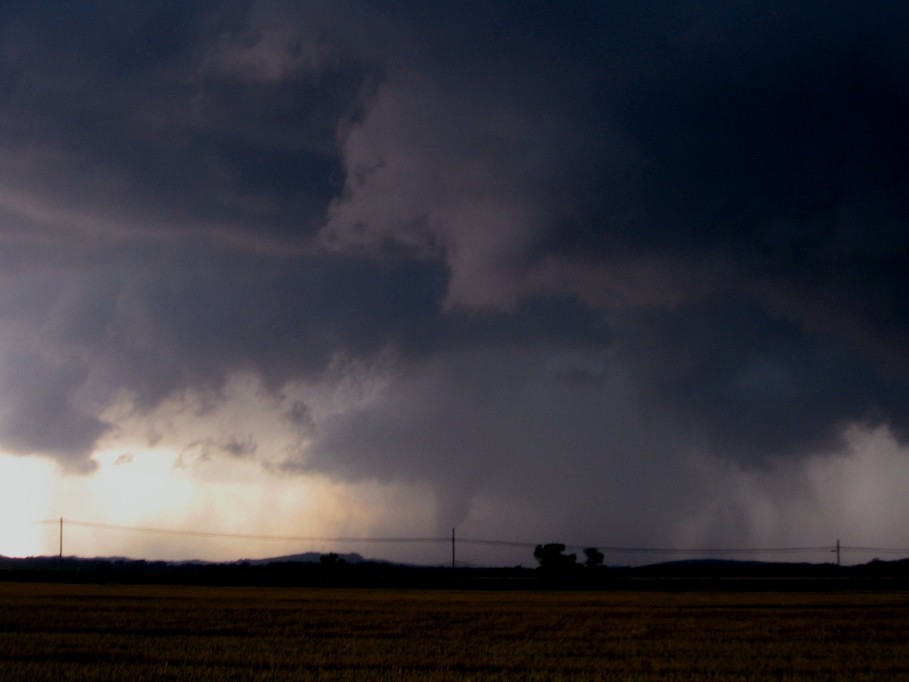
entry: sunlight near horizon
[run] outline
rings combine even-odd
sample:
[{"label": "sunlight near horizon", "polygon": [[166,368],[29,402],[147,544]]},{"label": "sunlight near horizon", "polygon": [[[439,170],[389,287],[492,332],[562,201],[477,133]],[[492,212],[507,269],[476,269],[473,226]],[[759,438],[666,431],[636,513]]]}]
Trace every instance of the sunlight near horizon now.
[{"label": "sunlight near horizon", "polygon": [[127,455],[105,451],[94,456],[99,468],[90,475],[66,475],[50,460],[34,457],[0,455],[0,553],[7,556],[54,555],[59,549],[59,531],[56,524],[37,523],[64,518],[114,524],[133,524],[150,517],[160,518],[162,512],[178,512],[189,504],[193,494],[193,484],[186,475],[175,475],[174,466],[175,457],[166,453],[150,451]]},{"label": "sunlight near horizon", "polygon": [[159,450],[125,453],[112,451],[96,454],[94,458],[100,466],[95,474],[77,482],[88,489],[75,500],[67,500],[66,514],[75,518],[102,518],[111,523],[134,524],[151,516],[179,514],[192,502],[194,483],[185,471],[175,467],[177,455]]},{"label": "sunlight near horizon", "polygon": [[[411,483],[337,482],[323,477],[271,472],[252,458],[202,457],[185,461],[173,451],[109,448],[94,455],[98,468],[90,475],[67,474],[49,459],[0,454],[0,556],[57,555],[59,539],[58,519],[183,532],[179,534],[138,532],[134,530],[65,525],[64,552],[67,556],[119,556],[141,559],[230,561],[307,552],[359,552],[366,556],[435,563],[445,560],[445,547],[370,545],[368,541],[346,542],[318,538],[419,537],[438,535],[431,511],[436,507],[432,489]],[[907,547],[906,535],[890,521],[909,511],[903,491],[909,479],[904,465],[907,452],[886,429],[849,431],[849,457],[822,456],[766,472],[719,468],[705,471],[707,477],[723,481],[730,493],[679,522],[675,546],[711,546],[723,543],[723,534],[712,535],[737,500],[742,518],[750,523],[752,546],[825,546],[842,537],[844,544],[885,547]],[[463,528],[463,535],[512,539],[533,512],[522,508],[503,518],[503,506],[479,499]],[[491,565],[512,565],[529,559],[526,553],[469,548],[464,559]],[[809,492],[795,500],[788,497],[780,481]],[[854,561],[873,558],[855,554]],[[187,534],[212,533],[206,538]]]},{"label": "sunlight near horizon", "polygon": [[[156,560],[237,560],[312,551],[364,551],[363,547],[317,541],[285,541],[251,537],[211,537],[135,531],[128,527],[181,532],[263,536],[324,537],[383,535],[426,535],[432,499],[426,491],[366,482],[357,484],[339,483],[318,476],[274,474],[253,460],[222,458],[183,461],[177,453],[168,450],[108,448],[93,455],[98,468],[89,475],[67,474],[47,458],[0,455],[0,555],[15,557],[57,555],[60,540],[59,517],[64,517],[64,556],[118,556]],[[75,522],[125,527],[121,528],[96,528]]]},{"label": "sunlight near horizon", "polygon": [[0,454],[0,555],[16,557],[31,556],[48,552],[46,537],[47,529],[35,522],[46,520],[53,515],[52,492],[54,484],[55,466],[51,461],[37,458]]}]

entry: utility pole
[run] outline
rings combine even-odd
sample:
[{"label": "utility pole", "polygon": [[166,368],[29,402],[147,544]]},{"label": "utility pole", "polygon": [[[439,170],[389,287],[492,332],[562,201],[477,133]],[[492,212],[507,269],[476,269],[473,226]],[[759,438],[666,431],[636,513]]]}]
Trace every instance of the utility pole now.
[{"label": "utility pole", "polygon": [[59,521],[59,549],[58,568],[62,571],[63,555],[63,530],[64,520],[62,515]]},{"label": "utility pole", "polygon": [[836,548],[837,566],[840,566],[840,541],[841,540],[837,539],[836,544]]},{"label": "utility pole", "polygon": [[452,572],[454,572],[456,567],[456,546],[455,533],[455,529],[453,526],[452,530],[451,543],[451,562]]}]

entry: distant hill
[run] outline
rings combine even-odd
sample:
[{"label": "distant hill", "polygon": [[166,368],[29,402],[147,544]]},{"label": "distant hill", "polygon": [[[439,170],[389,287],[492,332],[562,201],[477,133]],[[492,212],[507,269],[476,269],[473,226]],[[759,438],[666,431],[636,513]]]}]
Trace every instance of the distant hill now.
[{"label": "distant hill", "polygon": [[239,585],[411,587],[449,587],[453,585],[470,589],[702,590],[707,589],[743,590],[866,589],[909,590],[909,558],[887,561],[876,559],[861,565],[840,566],[830,563],[819,564],[728,560],[724,559],[690,559],[640,566],[606,566],[590,569],[576,565],[556,574],[523,567],[501,568],[432,566],[418,566],[366,559],[357,553],[325,554],[308,552],[297,554],[229,562],[179,561],[152,561],[122,558],[35,557],[23,558],[0,557],[0,580],[16,581]]},{"label": "distant hill", "polygon": [[834,564],[826,563],[821,564],[806,562],[771,562],[755,560],[717,559],[682,559],[662,562],[637,567],[637,570],[669,570],[673,569],[696,570],[706,569],[711,570],[738,569],[778,567],[816,567],[830,566]]},{"label": "distant hill", "polygon": [[644,577],[725,578],[836,578],[880,577],[884,576],[909,577],[909,558],[893,560],[874,559],[864,564],[848,565],[841,566],[831,562],[821,563],[797,562],[770,562],[751,560],[711,559],[692,559],[672,561],[622,569],[630,576]]},{"label": "distant hill", "polygon": [[[101,563],[121,566],[126,565],[154,565],[179,567],[180,566],[263,566],[271,564],[297,563],[308,564],[320,564],[332,561],[349,564],[391,564],[384,560],[367,559],[358,553],[324,554],[313,552],[296,554],[254,559],[245,558],[240,560],[221,562],[195,559],[181,560],[149,560],[118,556],[102,557],[86,557],[64,556],[61,561],[67,564],[92,565]],[[61,560],[58,556],[43,556],[16,558],[0,555],[0,568],[43,568],[51,566],[58,567]]]},{"label": "distant hill", "polygon": [[384,561],[365,559],[359,553],[324,554],[316,552],[301,553],[281,556],[257,559],[243,559],[228,563],[242,565],[257,566],[275,563],[322,563],[327,560],[322,557],[334,557],[333,561],[339,561],[350,564],[358,564],[366,562],[371,563],[390,563]]}]

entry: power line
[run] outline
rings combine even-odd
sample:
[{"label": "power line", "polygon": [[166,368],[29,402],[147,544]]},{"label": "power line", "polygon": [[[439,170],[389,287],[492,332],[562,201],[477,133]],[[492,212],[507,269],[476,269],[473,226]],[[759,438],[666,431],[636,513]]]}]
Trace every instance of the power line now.
[{"label": "power line", "polygon": [[[318,543],[405,544],[443,544],[453,543],[453,537],[425,537],[311,536],[224,532],[122,525],[66,519],[66,525],[101,530],[192,537]],[[602,552],[616,554],[689,555],[701,556],[710,555],[800,554],[813,553],[829,553],[837,550],[837,546],[761,547],[645,547],[600,545],[589,544],[585,545],[565,545],[566,549],[577,550],[593,547]],[[457,537],[457,543],[464,545],[533,549],[540,543],[494,539]],[[839,545],[841,552],[909,555],[909,548],[893,548]],[[34,522],[41,525],[60,524],[61,518]]]},{"label": "power line", "polygon": [[868,553],[893,554],[898,554],[909,555],[909,549],[905,548],[889,548],[871,547],[849,546],[840,546],[841,551],[846,551]]},{"label": "power line", "polygon": [[[433,543],[450,542],[449,538],[429,537],[343,537],[299,536],[264,534],[236,533],[158,528],[131,526],[90,522],[66,519],[66,524],[74,526],[104,530],[120,531],[181,536],[239,539],[287,541],[309,542],[378,543],[392,544],[397,543]],[[56,520],[35,522],[44,525],[59,522]]]},{"label": "power line", "polygon": [[[746,548],[738,547],[728,548],[706,547],[652,547],[618,546],[585,544],[581,545],[572,545],[566,544],[564,548],[572,550],[580,550],[593,547],[605,553],[675,554],[691,554],[695,555],[712,554],[734,554],[827,552],[831,551],[832,546],[788,547],[770,547]],[[459,538],[459,542],[467,544],[508,547],[529,548],[535,548],[539,543],[487,539]],[[894,552],[901,551],[909,552],[909,550],[893,550]]]},{"label": "power line", "polygon": [[[818,547],[781,547],[759,548],[684,548],[616,546],[586,544],[582,545],[566,545],[566,549],[579,550],[592,547],[604,552],[617,553],[685,554],[738,554],[761,553],[793,553],[830,551],[830,546]],[[459,542],[468,544],[494,546],[529,548],[534,548],[541,543],[522,542],[486,539],[459,538]]]}]

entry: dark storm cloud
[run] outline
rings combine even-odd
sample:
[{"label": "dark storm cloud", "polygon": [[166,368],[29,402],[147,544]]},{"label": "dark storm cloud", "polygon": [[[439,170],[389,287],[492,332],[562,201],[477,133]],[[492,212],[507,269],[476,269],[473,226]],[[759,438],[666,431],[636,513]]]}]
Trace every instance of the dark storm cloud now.
[{"label": "dark storm cloud", "polygon": [[17,283],[0,296],[5,321],[3,382],[16,408],[7,418],[6,447],[18,451],[39,451],[84,458],[107,426],[92,416],[125,391],[139,410],[151,409],[168,397],[191,388],[217,395],[233,372],[255,371],[270,389],[277,390],[288,381],[318,378],[337,357],[372,359],[396,338],[404,346],[418,344],[443,292],[444,281],[435,267],[297,259],[292,264],[269,262],[254,264],[212,262],[185,256],[171,258],[164,267],[79,269],[9,277]]},{"label": "dark storm cloud", "polygon": [[639,385],[648,387],[642,401],[648,410],[672,419],[677,437],[686,436],[705,450],[751,464],[765,464],[774,457],[836,451],[842,447],[841,434],[850,423],[872,423],[889,416],[898,424],[906,420],[905,382],[883,380],[873,362],[841,339],[825,335],[805,334],[800,327],[782,316],[768,316],[758,308],[717,303],[655,313],[651,311],[631,315],[623,326],[626,333],[619,345],[621,360],[637,376]]},{"label": "dark storm cloud", "polygon": [[[371,479],[430,483],[437,498],[436,522],[439,533],[465,520],[476,496],[488,495],[500,502],[523,509],[531,523],[547,522],[585,537],[607,536],[631,541],[670,525],[672,514],[691,508],[691,495],[699,485],[683,471],[690,443],[673,440],[661,418],[645,418],[640,409],[640,395],[632,377],[601,351],[561,351],[551,346],[530,350],[479,350],[440,354],[399,373],[376,401],[324,421],[306,466],[349,480]],[[646,524],[635,518],[632,509],[646,509]],[[617,513],[604,516],[607,507]]]},{"label": "dark storm cloud", "polygon": [[[753,466],[781,457],[839,450],[843,431],[850,423],[885,424],[902,433],[907,420],[907,223],[909,134],[902,122],[909,113],[909,57],[900,34],[909,17],[899,4],[842,7],[733,3],[670,3],[646,8],[615,3],[562,11],[545,5],[546,25],[531,11],[518,17],[491,10],[468,29],[456,19],[446,35],[466,48],[426,46],[419,64],[397,65],[345,142],[346,194],[334,204],[324,236],[339,248],[382,252],[390,241],[445,260],[451,273],[448,305],[508,312],[521,297],[572,294],[604,313],[614,361],[634,377],[637,429],[590,434],[589,444],[637,441],[618,457],[627,463],[648,440],[648,423],[669,425],[658,447],[669,462],[697,449]],[[478,429],[470,400],[447,402],[452,388],[440,383],[438,396],[422,396],[420,414],[436,403],[452,431],[414,416],[379,406],[338,419],[315,449],[361,466],[364,451],[400,476],[420,470],[436,454],[475,473],[483,470],[466,452],[520,477],[520,468],[473,442]],[[577,432],[566,424],[541,420],[537,413],[523,419],[543,432],[490,435],[494,451],[522,451],[534,462],[568,450],[569,469],[583,459],[583,448],[558,448]],[[428,477],[444,489],[484,485],[440,474]],[[491,423],[522,402],[501,400],[501,410],[480,410]],[[605,384],[595,396],[611,405]],[[553,405],[568,401],[553,388]]]},{"label": "dark storm cloud", "polygon": [[6,85],[2,172],[9,211],[29,212],[52,228],[63,225],[86,232],[130,236],[160,232],[181,234],[196,231],[249,242],[299,235],[317,228],[323,210],[341,177],[334,148],[337,126],[356,106],[358,93],[369,72],[325,55],[324,62],[306,52],[319,49],[305,33],[308,23],[285,29],[267,16],[260,21],[242,5],[223,3],[159,3],[128,8],[112,3],[34,6],[25,3],[8,7],[0,36],[3,44],[0,77]]},{"label": "dark storm cloud", "polygon": [[[684,463],[710,455],[750,467],[835,450],[850,423],[885,424],[902,434],[909,425],[909,266],[909,131],[909,50],[904,46],[909,14],[902,4],[758,3],[372,3],[215,2],[141,5],[7,3],[0,15],[0,264],[2,268],[0,381],[8,402],[0,415],[0,443],[6,450],[48,453],[83,469],[97,440],[117,427],[103,416],[117,400],[129,400],[137,415],[189,390],[218,393],[236,372],[252,372],[277,396],[294,381],[329,388],[346,361],[381,365],[384,385],[371,399],[330,409],[291,397],[282,409],[304,444],[284,468],[323,471],[343,479],[396,479],[430,484],[439,496],[441,526],[462,519],[476,494],[513,500],[544,496],[552,483],[578,492],[565,514],[596,520],[597,489],[631,503],[629,490],[687,509],[686,496],[703,492]],[[236,455],[259,456],[254,435],[210,446]]]}]

